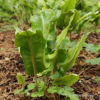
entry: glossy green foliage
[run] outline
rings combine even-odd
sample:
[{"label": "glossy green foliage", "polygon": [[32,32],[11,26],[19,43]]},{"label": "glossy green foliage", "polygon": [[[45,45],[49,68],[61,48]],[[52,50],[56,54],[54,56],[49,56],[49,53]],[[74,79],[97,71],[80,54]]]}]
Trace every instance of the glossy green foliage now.
[{"label": "glossy green foliage", "polygon": [[[53,78],[52,84],[59,85],[65,85],[70,86],[79,80],[79,76],[73,74],[69,75],[66,76],[64,73],[71,68],[75,63],[77,57],[85,42],[86,38],[88,34],[85,34],[75,47],[68,50],[69,51],[65,51],[66,49],[61,46],[64,42],[67,33],[72,23],[72,21],[74,17],[74,15],[70,18],[69,24],[61,33],[61,34],[57,36],[56,42],[55,49],[51,49],[55,52],[53,54],[47,53],[46,53],[48,48],[47,43],[48,43],[48,39],[46,39],[44,34],[46,34],[45,31],[42,30],[41,25],[39,29],[37,27],[35,31],[34,29],[32,30],[22,31],[18,30],[16,31],[16,35],[15,42],[16,46],[20,48],[20,52],[24,62],[26,71],[27,74],[30,75],[34,74],[42,72],[41,73],[41,77],[45,71],[46,73],[43,75],[50,73],[51,71],[56,69],[57,72],[58,70],[58,76],[54,76],[54,73],[52,80]],[[32,97],[40,97],[44,95],[45,88],[46,87],[42,86],[42,89],[41,86],[40,86],[37,91],[31,94]],[[36,87],[33,85],[29,85],[28,88],[28,90],[23,91],[22,95],[23,94],[24,94],[28,95],[30,90],[30,89],[34,89]],[[58,59],[62,56],[62,60]],[[63,74],[63,77],[62,74],[60,72],[60,70]],[[58,65],[60,66],[59,68],[57,67]],[[40,81],[41,85],[43,84]],[[70,97],[69,95],[65,95]],[[67,43],[63,44],[66,45],[66,44]],[[49,56],[49,58],[46,57]],[[42,26],[44,25],[43,23]],[[49,32],[48,34],[50,34]],[[59,56],[59,58],[57,57]],[[70,93],[69,91],[68,93]],[[59,54],[60,53],[62,54]],[[36,73],[35,72],[36,70]],[[54,78],[55,77],[57,78]],[[39,84],[38,85],[39,87]]]},{"label": "glossy green foliage", "polygon": [[16,38],[15,43],[17,47],[20,47],[20,52],[24,62],[26,71],[27,74],[30,75],[34,73],[33,69],[34,71],[34,68],[32,67],[36,66],[37,70],[36,68],[37,72],[40,72],[44,70],[45,68],[45,44],[46,42],[44,38],[43,39],[43,34],[39,31],[38,31],[35,33],[31,31],[27,30],[29,31],[21,32],[16,33]]},{"label": "glossy green foliage", "polygon": [[24,89],[25,88],[22,88],[17,90],[13,93],[16,95],[18,95],[22,93]]},{"label": "glossy green foliage", "polygon": [[73,19],[75,15],[73,15],[70,19],[68,26],[65,28],[57,38],[56,45],[58,46],[55,48],[59,49],[61,45],[67,34],[69,29],[70,29],[70,27],[72,23]]},{"label": "glossy green foliage", "polygon": [[85,34],[81,39],[76,46],[77,47],[74,47],[70,49],[69,50],[67,54],[67,56],[63,64],[61,64],[61,68],[62,67],[64,72],[65,72],[71,68],[72,68],[72,67],[75,63],[76,59],[80,52],[80,51],[84,45],[86,39],[88,35],[89,34]]},{"label": "glossy green foliage", "polygon": [[21,73],[18,73],[16,77],[17,77],[17,79],[18,83],[22,85],[25,84],[25,80]]},{"label": "glossy green foliage", "polygon": [[88,22],[89,22],[90,18],[91,20],[92,15],[94,15],[94,13],[90,12],[88,13],[87,13],[79,18],[78,22],[77,23],[77,27],[76,25],[75,29],[78,34],[80,34],[81,30],[83,29],[85,24]]},{"label": "glossy green foliage", "polygon": [[80,23],[79,20],[81,18],[80,13],[77,9],[75,12],[74,18],[72,22],[72,29],[70,30],[74,30],[78,25]]},{"label": "glossy green foliage", "polygon": [[61,10],[61,13],[58,19],[57,24],[61,29],[65,24],[65,26],[68,25],[69,20],[73,13],[73,12],[71,11],[75,9],[76,1],[77,0],[66,0]]},{"label": "glossy green foliage", "polygon": [[99,52],[100,54],[100,44],[98,48],[97,47],[97,52]]},{"label": "glossy green foliage", "polygon": [[89,59],[85,60],[85,63],[90,63],[92,65],[100,65],[100,58],[96,58],[92,59]]},{"label": "glossy green foliage", "polygon": [[80,2],[77,6],[76,8],[78,8],[76,9],[81,11],[81,15],[89,13],[93,13],[89,16],[91,17],[88,17],[83,20],[82,21],[80,24],[79,29],[81,30],[84,25],[86,22],[90,22],[90,24],[93,23],[91,24],[95,23],[96,27],[98,25],[100,25],[100,1],[98,0],[93,1],[95,0],[84,0],[80,1]]},{"label": "glossy green foliage", "polygon": [[98,9],[94,15],[92,17],[90,21],[93,23],[95,23],[96,26],[100,25],[100,8],[98,8]]},{"label": "glossy green foliage", "polygon": [[[20,52],[24,62],[25,66],[26,72],[28,75],[35,74],[34,71],[35,69],[37,74],[41,72],[41,76],[44,75],[46,75],[52,71],[56,69],[57,73],[52,74],[51,78],[53,79],[51,83],[53,85],[70,86],[74,84],[74,83],[78,81],[79,77],[79,76],[73,74],[67,75],[64,74],[65,72],[71,68],[75,63],[77,57],[85,42],[86,38],[88,34],[85,34],[81,39],[76,46],[76,47],[71,48],[67,51],[64,50],[66,50],[65,47],[63,48],[62,44],[66,45],[67,44],[63,42],[69,42],[67,41],[63,41],[67,38],[65,38],[68,31],[69,30],[72,23],[72,21],[74,17],[74,15],[70,18],[69,25],[62,31],[60,35],[57,36],[55,45],[55,49],[51,49],[55,52],[52,54],[51,55],[48,51],[47,53],[48,45],[47,47],[48,39],[46,39],[44,34],[46,34],[45,31],[42,30],[41,25],[40,28],[36,28],[36,30],[31,30],[23,31],[17,30],[16,34],[15,43],[17,47],[20,47]],[[32,97],[39,97],[44,96],[45,88],[44,81],[43,83],[39,82],[38,86],[38,90],[31,94]],[[30,84],[29,86],[28,84],[28,89],[22,92],[22,94],[24,94],[28,95],[30,90],[35,88],[36,87],[34,84]],[[72,92],[66,92],[68,97],[73,98],[69,96],[72,94]],[[61,57],[62,57],[62,60],[58,59]],[[56,67],[59,65],[61,67]],[[45,24],[41,24],[42,26]],[[63,73],[63,77],[62,75],[61,73]],[[49,56],[49,58],[46,57]],[[46,72],[45,73],[45,74],[42,73]],[[43,85],[42,87],[40,86]],[[65,96],[64,93],[63,95]],[[49,32],[48,34],[50,34]],[[59,54],[60,53],[62,54]]]},{"label": "glossy green foliage", "polygon": [[99,5],[99,0],[94,0],[96,1],[92,0],[82,0],[77,6],[78,9],[84,11],[82,12],[94,11],[98,9]]},{"label": "glossy green foliage", "polygon": [[96,80],[94,80],[98,83],[100,83],[100,76],[96,76]]},{"label": "glossy green foliage", "polygon": [[71,75],[66,75],[62,77],[60,77],[60,78],[55,80],[53,84],[56,85],[63,85],[61,86],[65,85],[70,86],[77,82],[79,80],[79,76],[74,74],[69,74]]},{"label": "glossy green foliage", "polygon": [[73,9],[74,9],[76,4],[76,0],[66,0],[64,5],[62,9],[62,12],[68,12]]},{"label": "glossy green foliage", "polygon": [[28,84],[27,89],[28,87],[28,91],[35,89],[36,85],[35,83],[32,83]]},{"label": "glossy green foliage", "polygon": [[37,0],[0,0],[0,14],[2,14],[2,16],[0,16],[0,19],[3,21],[8,21],[13,19],[11,18],[15,18],[16,19],[18,24],[21,25],[19,24],[23,25],[21,24],[25,25],[25,23],[28,23],[29,25],[30,21],[31,20],[29,20],[32,14],[36,12],[36,5],[35,5]]},{"label": "glossy green foliage", "polygon": [[[53,86],[49,88],[48,91],[50,93],[59,93],[57,94],[62,95],[70,98],[70,100],[79,100],[78,96],[74,94],[73,89],[68,86],[61,87],[55,86]],[[65,100],[66,100],[66,99],[65,98]]]},{"label": "glossy green foliage", "polygon": [[50,40],[51,41],[55,39],[55,30],[53,21],[55,17],[55,12],[51,9],[46,9],[42,11],[41,12],[41,13],[37,15],[33,15],[31,18],[32,28],[33,31],[40,30],[43,34],[43,35],[46,40]]},{"label": "glossy green foliage", "polygon": [[40,97],[44,96],[44,95],[46,88],[45,84],[42,80],[38,79],[37,82],[37,84],[38,88],[37,86],[38,90],[37,92],[33,92],[31,95],[31,97]]},{"label": "glossy green foliage", "polygon": [[90,52],[94,53],[98,52],[98,50],[100,46],[100,45],[92,44],[86,44],[85,46],[87,51]]},{"label": "glossy green foliage", "polygon": [[[23,89],[23,91],[19,92],[25,95],[30,96],[29,95],[34,98],[37,97],[41,97],[47,94],[44,93],[47,89],[50,94],[55,93],[68,97],[72,100],[78,100],[77,96],[73,93],[73,90],[68,86],[71,86],[79,80],[79,76],[75,74],[66,74],[67,71],[72,68],[76,61],[76,59],[85,43],[86,37],[87,39],[88,34],[84,34],[80,40],[76,45],[77,46],[69,46],[70,41],[68,37],[68,33],[72,30],[75,30],[80,19],[81,20],[87,17],[81,17],[80,12],[74,9],[78,1],[74,0],[61,0],[53,2],[54,1],[47,0],[47,2],[43,0],[40,2],[37,0],[35,3],[38,5],[37,10],[31,18],[31,22],[32,28],[24,31],[20,31],[17,27],[16,30],[15,39],[15,43],[18,48],[20,48],[20,53],[24,62],[25,68],[27,75],[33,75],[35,78],[35,83],[32,83],[27,86],[27,89]],[[59,25],[61,25],[62,30],[59,35],[58,33],[60,29]],[[36,78],[39,76],[41,78]],[[49,84],[50,82],[50,88],[49,86],[48,88]],[[60,1],[61,5],[59,3]],[[64,22],[63,24],[61,23]],[[35,92],[30,92],[33,91]]]},{"label": "glossy green foliage", "polygon": [[[100,51],[100,45],[92,44],[86,44],[85,47],[86,47],[86,51],[93,53],[96,53],[96,55],[99,55]],[[96,57],[98,58],[86,59],[85,62],[86,63],[93,65],[99,65],[100,63],[100,57]]]},{"label": "glossy green foliage", "polygon": [[[45,84],[42,80],[38,79],[37,80],[37,84],[33,83],[31,83],[27,85],[27,89],[26,90],[23,86],[22,88],[15,91],[14,94],[16,95],[20,94],[28,96],[32,95],[30,96],[36,98],[36,97],[40,97],[44,96],[44,93],[46,88]],[[33,93],[29,92],[36,89],[36,87],[38,91],[34,91]]]}]

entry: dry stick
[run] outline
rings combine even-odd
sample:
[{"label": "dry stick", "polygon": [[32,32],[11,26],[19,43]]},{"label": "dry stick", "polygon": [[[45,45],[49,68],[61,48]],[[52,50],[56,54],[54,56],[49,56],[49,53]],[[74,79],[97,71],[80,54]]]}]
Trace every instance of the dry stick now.
[{"label": "dry stick", "polygon": [[53,94],[54,100],[56,100],[56,98],[55,94]]},{"label": "dry stick", "polygon": [[70,100],[70,98],[66,97],[65,96],[65,100]]},{"label": "dry stick", "polygon": [[78,67],[80,65],[80,61],[77,57],[77,61]]},{"label": "dry stick", "polygon": [[69,37],[72,42],[72,38],[70,37],[72,37],[71,32],[70,30],[68,33],[68,35]]},{"label": "dry stick", "polygon": [[95,33],[98,33],[96,32],[97,28],[97,25],[95,23]]},{"label": "dry stick", "polygon": [[56,55],[54,62],[54,67],[52,75],[56,70],[57,68],[57,61],[58,53],[58,49]]},{"label": "dry stick", "polygon": [[24,0],[22,0],[22,4],[20,5],[22,5],[21,12],[22,10],[22,15],[20,16],[22,16],[21,21],[22,26],[21,27],[23,30],[24,26],[24,17],[25,13],[24,15],[25,12],[23,10],[25,9],[24,6]]},{"label": "dry stick", "polygon": [[29,96],[28,95],[27,100],[31,100],[31,97]]},{"label": "dry stick", "polygon": [[91,68],[90,65],[89,67],[79,73],[80,76],[82,74]]}]

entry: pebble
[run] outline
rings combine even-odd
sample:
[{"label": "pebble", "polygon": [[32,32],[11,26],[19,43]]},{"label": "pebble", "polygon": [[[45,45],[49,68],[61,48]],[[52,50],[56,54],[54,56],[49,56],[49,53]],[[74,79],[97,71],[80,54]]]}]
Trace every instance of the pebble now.
[{"label": "pebble", "polygon": [[94,95],[94,100],[100,100],[98,96],[96,95]]},{"label": "pebble", "polygon": [[97,84],[95,80],[91,80],[91,83],[96,84]]},{"label": "pebble", "polygon": [[23,63],[23,61],[21,57],[19,60],[19,63]]},{"label": "pebble", "polygon": [[86,79],[84,80],[87,80],[92,79],[90,78],[92,77],[88,76],[83,77]]}]

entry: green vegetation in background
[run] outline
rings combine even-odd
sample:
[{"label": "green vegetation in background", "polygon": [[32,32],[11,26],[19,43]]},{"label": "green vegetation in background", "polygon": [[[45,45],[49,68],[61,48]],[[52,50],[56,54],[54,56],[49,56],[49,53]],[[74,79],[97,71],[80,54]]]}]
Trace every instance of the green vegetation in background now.
[{"label": "green vegetation in background", "polygon": [[[77,33],[80,33],[81,29],[83,29],[83,24],[84,26],[87,21],[95,24],[95,26],[100,25],[100,1],[98,0],[66,0],[53,0],[55,1],[47,0],[0,0],[0,20],[5,21],[11,21],[13,18],[17,20],[18,26],[19,24],[21,28],[26,27],[30,24],[30,20],[29,20],[31,16],[35,14],[39,14],[40,13],[42,9],[52,9],[57,13],[56,17],[58,17],[57,26],[62,29],[64,26],[65,28],[67,24],[68,26],[68,22],[73,13],[76,12],[75,18],[72,25],[72,29],[69,30],[72,31],[77,31]],[[71,5],[66,5],[69,3]],[[74,8],[76,7],[77,9]]]}]

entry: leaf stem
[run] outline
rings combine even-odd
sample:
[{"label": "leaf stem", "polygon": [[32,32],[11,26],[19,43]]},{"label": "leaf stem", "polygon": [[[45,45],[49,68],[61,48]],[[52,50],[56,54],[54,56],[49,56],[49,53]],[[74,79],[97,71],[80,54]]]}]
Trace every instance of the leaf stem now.
[{"label": "leaf stem", "polygon": [[31,52],[32,58],[32,63],[34,71],[34,75],[36,83],[37,83],[37,78],[36,80],[37,76],[37,73],[35,61],[34,57],[34,53],[32,49],[32,46],[29,34],[27,33],[29,32],[26,32],[28,41],[29,47]]},{"label": "leaf stem", "polygon": [[54,68],[53,73],[56,71],[57,67],[57,61],[58,53],[58,49],[56,52],[56,56],[54,62]]}]

